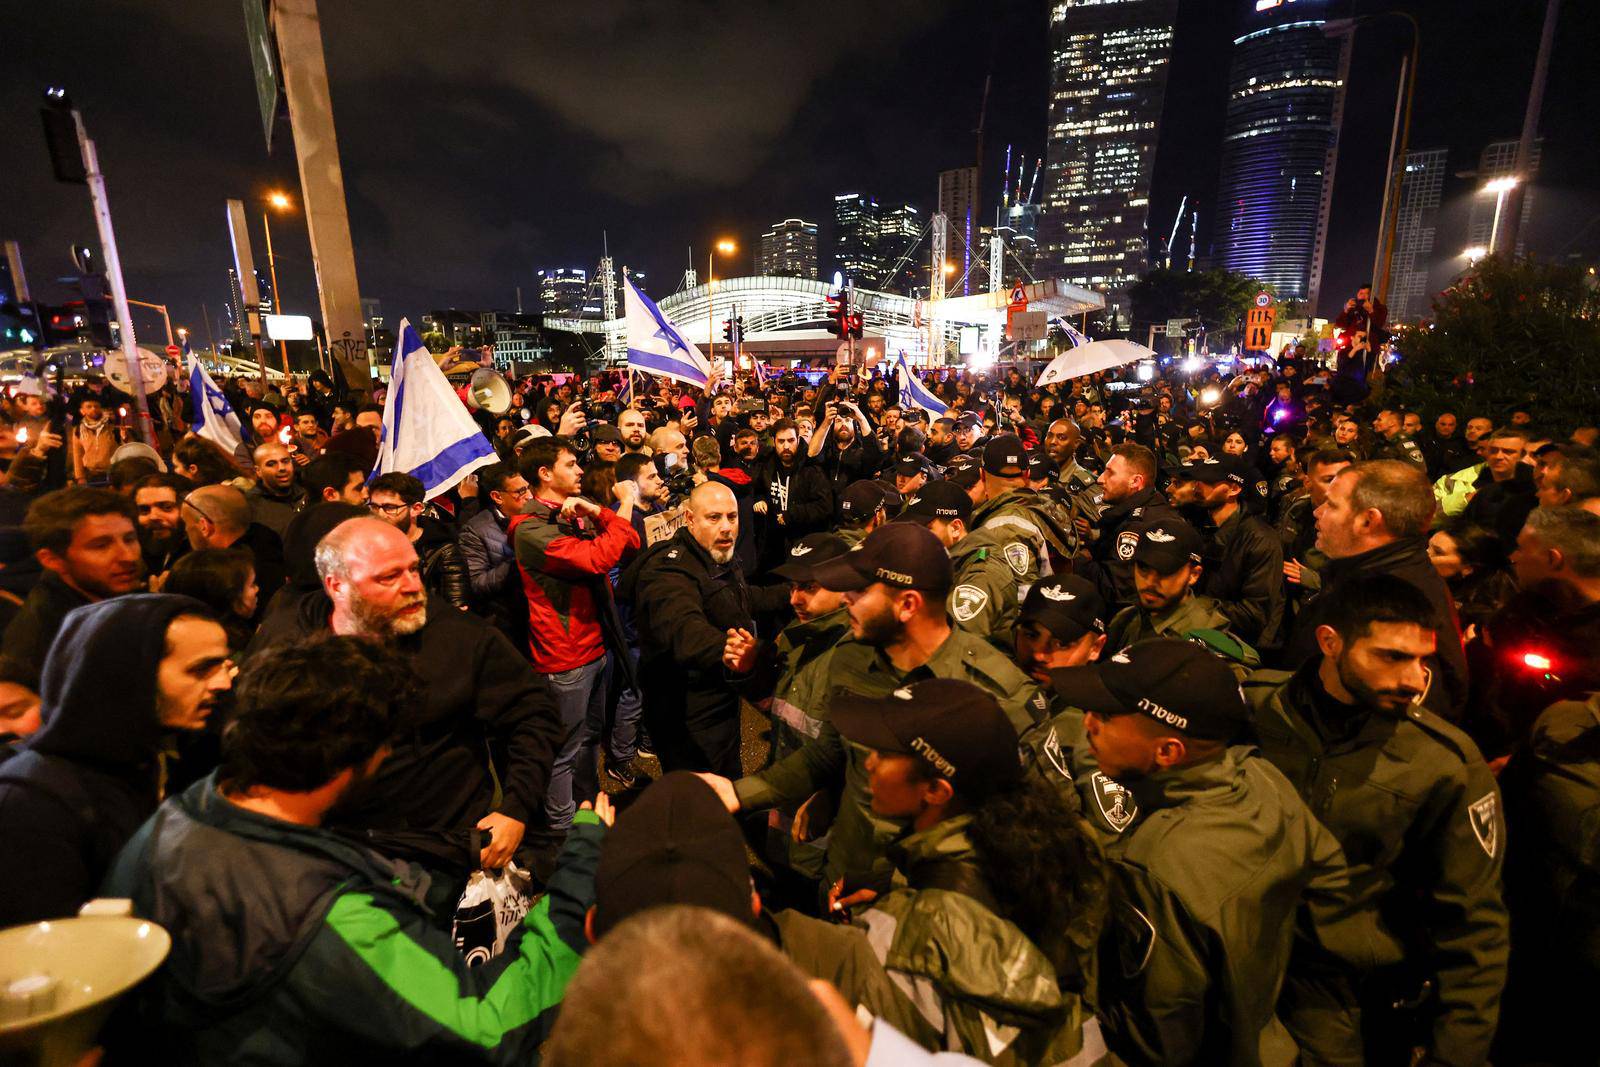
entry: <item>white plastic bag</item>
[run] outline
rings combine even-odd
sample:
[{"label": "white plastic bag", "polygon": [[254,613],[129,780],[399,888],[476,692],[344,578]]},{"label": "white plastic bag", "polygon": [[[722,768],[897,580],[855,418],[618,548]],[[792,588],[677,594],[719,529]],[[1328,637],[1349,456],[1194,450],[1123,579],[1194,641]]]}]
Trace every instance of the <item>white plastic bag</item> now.
[{"label": "white plastic bag", "polygon": [[455,910],[452,933],[457,947],[469,965],[479,965],[501,954],[510,935],[524,919],[533,902],[530,875],[511,862],[499,870],[478,870],[471,875]]}]

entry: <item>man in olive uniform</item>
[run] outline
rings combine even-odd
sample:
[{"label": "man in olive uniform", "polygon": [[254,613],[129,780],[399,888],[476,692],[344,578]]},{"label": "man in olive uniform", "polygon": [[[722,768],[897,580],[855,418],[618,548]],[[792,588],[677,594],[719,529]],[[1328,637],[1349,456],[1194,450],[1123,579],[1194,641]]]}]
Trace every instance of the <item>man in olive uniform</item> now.
[{"label": "man in olive uniform", "polygon": [[[1505,840],[1498,788],[1472,740],[1421,704],[1432,678],[1425,661],[1434,653],[1437,622],[1429,597],[1408,583],[1371,575],[1343,582],[1326,594],[1316,635],[1319,652],[1295,673],[1260,671],[1244,684],[1261,750],[1288,777],[1317,818],[1336,835],[1349,858],[1357,906],[1375,920],[1370,943],[1364,947],[1375,968],[1362,981],[1362,1025],[1369,1064],[1411,1063],[1418,1048],[1427,1064],[1486,1064],[1506,971],[1509,932],[1499,884]],[[1286,1010],[1284,1020],[1302,1046],[1317,1052],[1329,1042],[1347,1042],[1320,1016],[1312,1020]]]},{"label": "man in olive uniform", "polygon": [[1108,643],[1116,650],[1149,638],[1168,637],[1202,641],[1211,650],[1229,660],[1240,677],[1260,665],[1260,658],[1253,648],[1230,632],[1229,621],[1214,598],[1194,593],[1202,572],[1203,537],[1187,523],[1180,520],[1149,525],[1139,530],[1132,557],[1138,603],[1117,612],[1108,627]]},{"label": "man in olive uniform", "polygon": [[948,599],[949,614],[959,628],[987,640],[1004,650],[1010,643],[1018,606],[1018,578],[1001,556],[1007,539],[997,530],[968,530],[972,507],[968,494],[953,483],[941,481],[930,483],[909,498],[894,522],[914,522],[927,528],[948,548],[954,571],[954,584]]},{"label": "man in olive uniform", "polygon": [[1076,574],[1044,578],[1031,589],[1022,606],[1014,636],[1013,661],[1039,684],[1050,702],[1050,718],[1026,736],[1026,745],[1040,771],[1068,791],[1077,792],[1072,763],[1074,751],[1082,746],[1084,711],[1053,697],[1054,678],[1057,671],[1094,662],[1102,656],[1108,640],[1104,602],[1093,582]]},{"label": "man in olive uniform", "polygon": [[[1301,914],[1317,928],[1342,916],[1348,900],[1348,872],[1337,842],[1313,817],[1284,776],[1247,746],[1229,746],[1250,722],[1237,682],[1223,661],[1192,642],[1161,638],[1131,646],[1096,664],[1055,672],[1057,698],[1085,710],[1086,747],[1096,769],[1080,779],[1087,819],[1104,835],[1114,889],[1099,991],[1099,1013],[1111,1051],[1132,1065],[1185,1063],[1244,1065],[1293,1062],[1294,1048],[1274,1014]],[[1358,1046],[1344,1049],[1342,1062],[1360,1062]]]},{"label": "man in olive uniform", "polygon": [[1078,572],[1093,577],[1113,611],[1136,601],[1132,570],[1132,554],[1138,539],[1137,528],[1152,523],[1181,521],[1181,516],[1154,487],[1157,471],[1156,457],[1150,449],[1135,443],[1125,442],[1113,448],[1099,480],[1105,506],[1088,543],[1087,559],[1080,558]]},{"label": "man in olive uniform", "polygon": [[883,483],[869,478],[851,482],[840,495],[838,506],[838,525],[835,532],[852,545],[860,543],[866,536],[884,523],[899,506],[900,498]]},{"label": "man in olive uniform", "polygon": [[970,525],[979,530],[992,530],[999,539],[999,554],[1020,584],[1019,595],[1025,595],[1028,588],[1049,570],[1048,557],[1049,547],[1044,522],[1035,503],[1036,494],[1027,488],[1028,456],[1020,438],[1016,434],[1005,433],[994,436],[984,447],[982,457],[981,500],[973,510]]},{"label": "man in olive uniform", "polygon": [[[772,642],[757,643],[750,631],[738,630],[728,636],[723,661],[751,667],[738,676],[740,694],[770,715],[772,723],[771,759],[778,761],[797,751],[819,733],[826,718],[827,678],[802,669],[832,648],[849,630],[849,620],[840,593],[822,588],[814,579],[816,565],[841,556],[850,549],[847,541],[833,533],[814,533],[801,538],[790,548],[785,562],[771,573],[790,584],[789,602],[795,617]],[[769,825],[767,857],[814,881],[822,875],[823,848],[812,841],[824,833],[835,801],[832,790],[824,788],[800,805],[778,810]]]},{"label": "man in olive uniform", "polygon": [[[951,626],[944,607],[953,580],[949,554],[932,533],[913,523],[891,523],[873,532],[857,548],[815,569],[814,579],[825,588],[843,592],[850,620],[850,636],[800,669],[795,685],[809,689],[844,690],[861,696],[881,696],[922,678],[952,678],[971,682],[995,696],[1020,734],[1046,717],[1046,704],[1036,688],[1005,655],[983,640]],[[708,777],[733,812],[799,804],[824,787],[841,788],[841,801],[827,843],[826,877],[831,882],[843,879],[847,897],[858,889],[885,889],[892,871],[884,850],[903,825],[872,813],[866,787],[865,749],[846,743],[827,720],[803,748],[767,769],[734,782],[714,776]],[[724,659],[729,671],[747,666]],[[825,707],[807,711],[826,715]]]},{"label": "man in olive uniform", "polygon": [[1058,467],[1055,486],[1047,492],[1069,509],[1075,529],[1081,537],[1086,536],[1098,520],[1102,506],[1103,491],[1094,474],[1079,463],[1077,456],[1082,440],[1081,430],[1071,418],[1060,418],[1051,423],[1044,438],[1043,451]]}]

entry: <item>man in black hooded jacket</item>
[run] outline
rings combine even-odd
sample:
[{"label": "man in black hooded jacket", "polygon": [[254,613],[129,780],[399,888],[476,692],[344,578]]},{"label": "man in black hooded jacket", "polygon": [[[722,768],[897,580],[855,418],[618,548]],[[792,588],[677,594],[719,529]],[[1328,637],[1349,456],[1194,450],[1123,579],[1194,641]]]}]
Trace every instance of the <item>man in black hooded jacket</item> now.
[{"label": "man in black hooded jacket", "polygon": [[96,892],[115,855],[162,799],[168,772],[169,734],[199,731],[233,683],[226,634],[202,603],[183,596],[138,594],[81,607],[67,615],[42,671],[42,728],[0,767],[0,852],[9,869],[0,882],[0,926],[70,916]]}]

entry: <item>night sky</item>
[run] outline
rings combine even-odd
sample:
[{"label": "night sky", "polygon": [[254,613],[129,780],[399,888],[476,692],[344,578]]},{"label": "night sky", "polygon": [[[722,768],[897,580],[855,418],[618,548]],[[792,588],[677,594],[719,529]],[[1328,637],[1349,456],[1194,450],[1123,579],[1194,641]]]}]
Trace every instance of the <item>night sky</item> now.
[{"label": "night sky", "polygon": [[[932,209],[938,170],[972,162],[985,75],[992,75],[984,135],[984,183],[991,213],[1006,144],[1033,158],[1044,148],[1049,5],[1036,0],[843,2],[440,3],[435,0],[323,0],[323,28],[362,294],[380,299],[388,323],[440,307],[512,307],[517,284],[532,311],[537,268],[597,265],[605,230],[618,263],[647,271],[654,294],[673,290],[693,245],[700,270],[710,241],[730,235],[741,245],[735,272],[749,273],[759,234],[772,221],[796,214],[821,222],[825,264],[832,194],[855,190]],[[240,196],[256,211],[267,189],[297,190],[291,131],[280,120],[271,157],[265,152],[238,0],[53,0],[46,4],[6,3],[0,11],[0,146],[0,237],[21,240],[32,285],[47,299],[67,299],[68,244],[95,241],[85,190],[52,181],[36,111],[43,87],[63,83],[84,111],[106,172],[131,296],[172,305],[174,319],[204,337],[199,304],[220,316],[230,261],[223,200]],[[1356,4],[1361,12],[1399,5],[1422,19],[1424,43],[1413,146],[1450,146],[1452,172],[1471,169],[1484,142],[1517,136],[1544,8],[1534,0]],[[1541,131],[1547,139],[1531,246],[1544,254],[1592,256],[1600,244],[1600,141],[1591,134],[1600,96],[1585,47],[1600,39],[1600,4],[1565,4]],[[1150,227],[1164,234],[1185,192],[1211,207],[1236,0],[1183,0]],[[1398,61],[1406,36],[1397,22],[1361,31],[1335,201],[1325,306],[1369,275]],[[309,251],[299,217],[273,217],[285,311],[317,314]],[[1456,251],[1472,180],[1448,181],[1438,248]],[[258,265],[266,267],[258,219],[253,222]]]}]

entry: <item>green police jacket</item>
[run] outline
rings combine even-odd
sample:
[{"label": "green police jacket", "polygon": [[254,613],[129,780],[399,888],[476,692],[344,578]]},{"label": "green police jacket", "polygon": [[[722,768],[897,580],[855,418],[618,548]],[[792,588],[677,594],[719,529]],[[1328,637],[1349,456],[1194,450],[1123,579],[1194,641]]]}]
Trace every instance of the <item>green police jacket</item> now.
[{"label": "green police jacket", "polygon": [[975,508],[967,525],[973,533],[989,531],[996,537],[1000,557],[1009,567],[1020,584],[1017,595],[1020,600],[1040,577],[1048,572],[1049,543],[1046,532],[1048,523],[1038,507],[1044,498],[1025,488],[1008,490],[997,497],[987,500]]},{"label": "green police jacket", "polygon": [[948,613],[958,627],[991,642],[1003,652],[1009,652],[1019,608],[1019,576],[1003,556],[1007,544],[1011,542],[1011,534],[1001,529],[978,529],[969,533],[950,549],[954,572],[954,584],[947,602]]},{"label": "green police jacket", "polygon": [[[884,854],[889,843],[904,830],[904,821],[876,815],[870,810],[865,762],[869,750],[846,741],[827,718],[826,701],[819,701],[807,713],[823,720],[817,735],[797,751],[764,770],[733,783],[743,810],[758,810],[799,804],[823,787],[841,787],[839,809],[829,835],[825,876],[831,882],[843,877],[851,887],[887,888],[893,870]],[[949,636],[924,664],[903,673],[877,648],[848,637],[800,669],[794,684],[811,692],[844,690],[862,696],[885,696],[896,689],[930,677],[969,681],[994,695],[1020,735],[1045,718],[1046,705],[1035,684],[1007,657],[983,640],[953,627]]]},{"label": "green police jacket", "polygon": [[1086,1012],[1079,997],[1062,988],[1050,959],[1014,924],[1000,916],[967,834],[971,816],[957,816],[896,842],[893,858],[910,883],[881,897],[851,926],[840,926],[785,911],[775,917],[785,950],[804,971],[833,983],[851,1004],[864,1007],[929,1049],[959,1051],[999,1065],[1058,1064],[1083,1054],[1075,1063],[1093,1063],[1103,1048],[1095,1020]]},{"label": "green police jacket", "polygon": [[1107,626],[1107,647],[1111,650],[1121,649],[1137,642],[1158,637],[1170,637],[1203,642],[1209,650],[1225,659],[1240,677],[1260,666],[1260,657],[1256,650],[1231,632],[1229,623],[1214,598],[1190,593],[1165,613],[1150,613],[1137,604],[1121,609]]},{"label": "green police jacket", "polygon": [[[1124,787],[1096,771],[1089,777],[1106,799],[1090,802],[1085,813],[1109,835],[1105,853],[1112,862],[1112,910],[1100,973],[1098,1009],[1112,1051],[1132,1065],[1253,1065],[1294,1063],[1295,1049],[1274,1013],[1299,921],[1314,933],[1324,924],[1332,928],[1349,914],[1348,874],[1337,842],[1312,816],[1283,775],[1248,746],[1239,746],[1208,762],[1159,773]],[[1339,1027],[1349,1044],[1344,1062],[1361,1062],[1352,1023]]]},{"label": "green police jacket", "polygon": [[[1367,954],[1373,967],[1402,964],[1436,981],[1429,1055],[1438,1062],[1465,1065],[1486,1063],[1495,1027],[1509,948],[1508,922],[1501,895],[1501,869],[1506,846],[1499,790],[1476,746],[1464,733],[1417,703],[1400,715],[1369,714],[1344,738],[1328,739],[1318,727],[1313,693],[1321,656],[1294,673],[1262,670],[1243,683],[1262,753],[1284,772],[1313,813],[1338,837],[1348,860],[1357,904],[1374,917]],[[1298,1039],[1306,1034],[1298,1020],[1285,1017]],[[1361,953],[1351,948],[1340,954],[1355,960]]]}]

